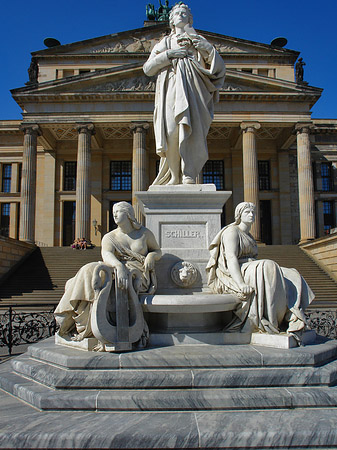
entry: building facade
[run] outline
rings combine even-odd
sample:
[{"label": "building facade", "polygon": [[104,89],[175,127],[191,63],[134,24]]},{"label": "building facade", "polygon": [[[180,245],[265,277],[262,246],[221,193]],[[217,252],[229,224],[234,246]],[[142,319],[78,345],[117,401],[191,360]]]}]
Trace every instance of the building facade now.
[{"label": "building facade", "polygon": [[[142,28],[34,52],[31,80],[25,86],[12,91],[13,98],[23,110],[21,121],[0,120],[0,170],[1,234],[43,246],[61,246],[71,244],[75,237],[85,237],[98,246],[103,235],[114,226],[111,213],[113,203],[122,200],[135,204],[138,219],[143,220],[136,204],[135,192],[147,189],[155,177],[158,166],[153,129],[155,79],[144,75],[142,68],[152,48],[169,30],[167,24],[146,23]],[[294,80],[294,65],[300,53],[295,51],[199,30],[218,49],[227,67],[226,80],[215,108],[214,119],[208,137],[209,160],[200,175],[200,182],[215,183],[219,190],[232,190],[232,196],[224,207],[223,224],[233,220],[234,206],[245,199],[258,205],[258,214],[254,233],[257,240],[270,244],[295,244],[322,236],[337,226],[337,120],[311,119],[311,109],[320,97],[322,90]]]}]

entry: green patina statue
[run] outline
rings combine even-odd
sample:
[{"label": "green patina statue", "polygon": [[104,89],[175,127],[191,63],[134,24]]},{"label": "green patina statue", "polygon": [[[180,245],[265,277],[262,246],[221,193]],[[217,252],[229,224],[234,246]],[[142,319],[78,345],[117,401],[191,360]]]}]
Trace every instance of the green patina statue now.
[{"label": "green patina statue", "polygon": [[150,3],[146,5],[146,15],[148,19],[148,20],[155,21],[168,22],[169,20],[169,15],[171,8],[169,5],[169,0],[165,0],[165,5],[162,4],[161,0],[159,0],[159,8],[156,10],[153,4]]}]

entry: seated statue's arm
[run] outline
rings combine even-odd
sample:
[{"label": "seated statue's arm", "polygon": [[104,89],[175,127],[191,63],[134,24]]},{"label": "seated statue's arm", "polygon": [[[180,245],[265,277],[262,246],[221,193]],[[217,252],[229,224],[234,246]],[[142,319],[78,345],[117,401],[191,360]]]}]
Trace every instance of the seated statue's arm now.
[{"label": "seated statue's arm", "polygon": [[145,268],[145,270],[153,270],[154,268],[155,262],[159,260],[161,258],[162,254],[161,250],[152,232],[148,229],[146,229],[147,244],[149,252],[146,256],[144,264]]},{"label": "seated statue's arm", "polygon": [[249,294],[253,292],[253,288],[245,283],[243,279],[239,262],[238,258],[239,242],[239,237],[234,227],[229,227],[224,233],[222,238],[224,242],[227,266],[231,276],[236,283],[239,289],[245,294]]},{"label": "seated statue's arm", "polygon": [[108,238],[106,234],[102,240],[102,251],[101,251],[103,262],[111,266],[116,269],[117,273],[117,284],[118,288],[123,289],[128,289],[128,270],[124,265],[115,255],[115,248],[112,242]]}]

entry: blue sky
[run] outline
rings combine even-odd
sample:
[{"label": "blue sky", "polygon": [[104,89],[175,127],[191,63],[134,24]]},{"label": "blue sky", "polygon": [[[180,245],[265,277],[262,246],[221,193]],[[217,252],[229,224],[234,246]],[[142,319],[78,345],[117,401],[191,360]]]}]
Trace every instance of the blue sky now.
[{"label": "blue sky", "polygon": [[[337,4],[336,0],[326,0],[320,3],[312,0],[287,0],[279,1],[261,0],[211,1],[191,0],[186,3],[191,7],[196,28],[236,37],[269,44],[274,37],[283,36],[288,39],[287,48],[300,51],[306,65],[304,78],[313,86],[324,88],[322,96],[313,109],[313,118],[337,118],[337,89],[336,26]],[[158,5],[158,0],[128,0],[124,1],[108,0],[56,0],[13,0],[5,5],[1,12],[0,47],[1,68],[0,75],[0,120],[21,119],[21,110],[11,97],[9,90],[23,86],[28,79],[27,70],[30,64],[31,52],[45,48],[43,42],[46,37],[54,37],[64,44],[135,28],[141,27],[145,18],[145,7],[148,2]],[[170,0],[170,5],[174,4],[176,0]]]}]

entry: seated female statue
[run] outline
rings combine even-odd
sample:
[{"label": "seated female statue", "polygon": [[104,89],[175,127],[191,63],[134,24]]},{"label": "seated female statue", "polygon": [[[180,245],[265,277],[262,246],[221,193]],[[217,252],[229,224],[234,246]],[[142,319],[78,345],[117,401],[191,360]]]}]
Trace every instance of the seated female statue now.
[{"label": "seated female statue", "polygon": [[235,317],[228,327],[229,332],[241,329],[248,320],[251,330],[273,334],[285,331],[298,337],[307,325],[303,310],[313,301],[314,295],[307,283],[295,269],[283,268],[271,260],[257,260],[257,245],[250,232],[251,227],[255,219],[255,205],[244,201],[235,208],[235,222],[222,229],[215,238],[210,247],[211,256],[206,269],[208,276],[208,284],[215,293],[234,294],[242,301],[235,312]]},{"label": "seated female statue", "polygon": [[[137,222],[132,205],[126,202],[119,202],[113,206],[113,215],[117,228],[104,236],[102,240],[102,254],[103,262],[95,262],[87,264],[80,269],[76,276],[66,283],[65,292],[55,311],[55,316],[60,328],[58,332],[60,336],[71,336],[73,340],[79,341],[89,337],[96,337],[93,332],[91,316],[94,304],[103,290],[108,288],[109,301],[107,302],[108,312],[104,311],[103,316],[110,315],[111,319],[111,326],[115,326],[116,299],[119,292],[128,297],[128,303],[129,314],[141,315],[141,319],[144,323],[144,332],[147,328],[137,296],[142,293],[155,293],[156,287],[155,262],[161,258],[161,251],[152,232]],[[110,282],[107,287],[106,279],[110,277],[115,279],[115,286]]]}]

